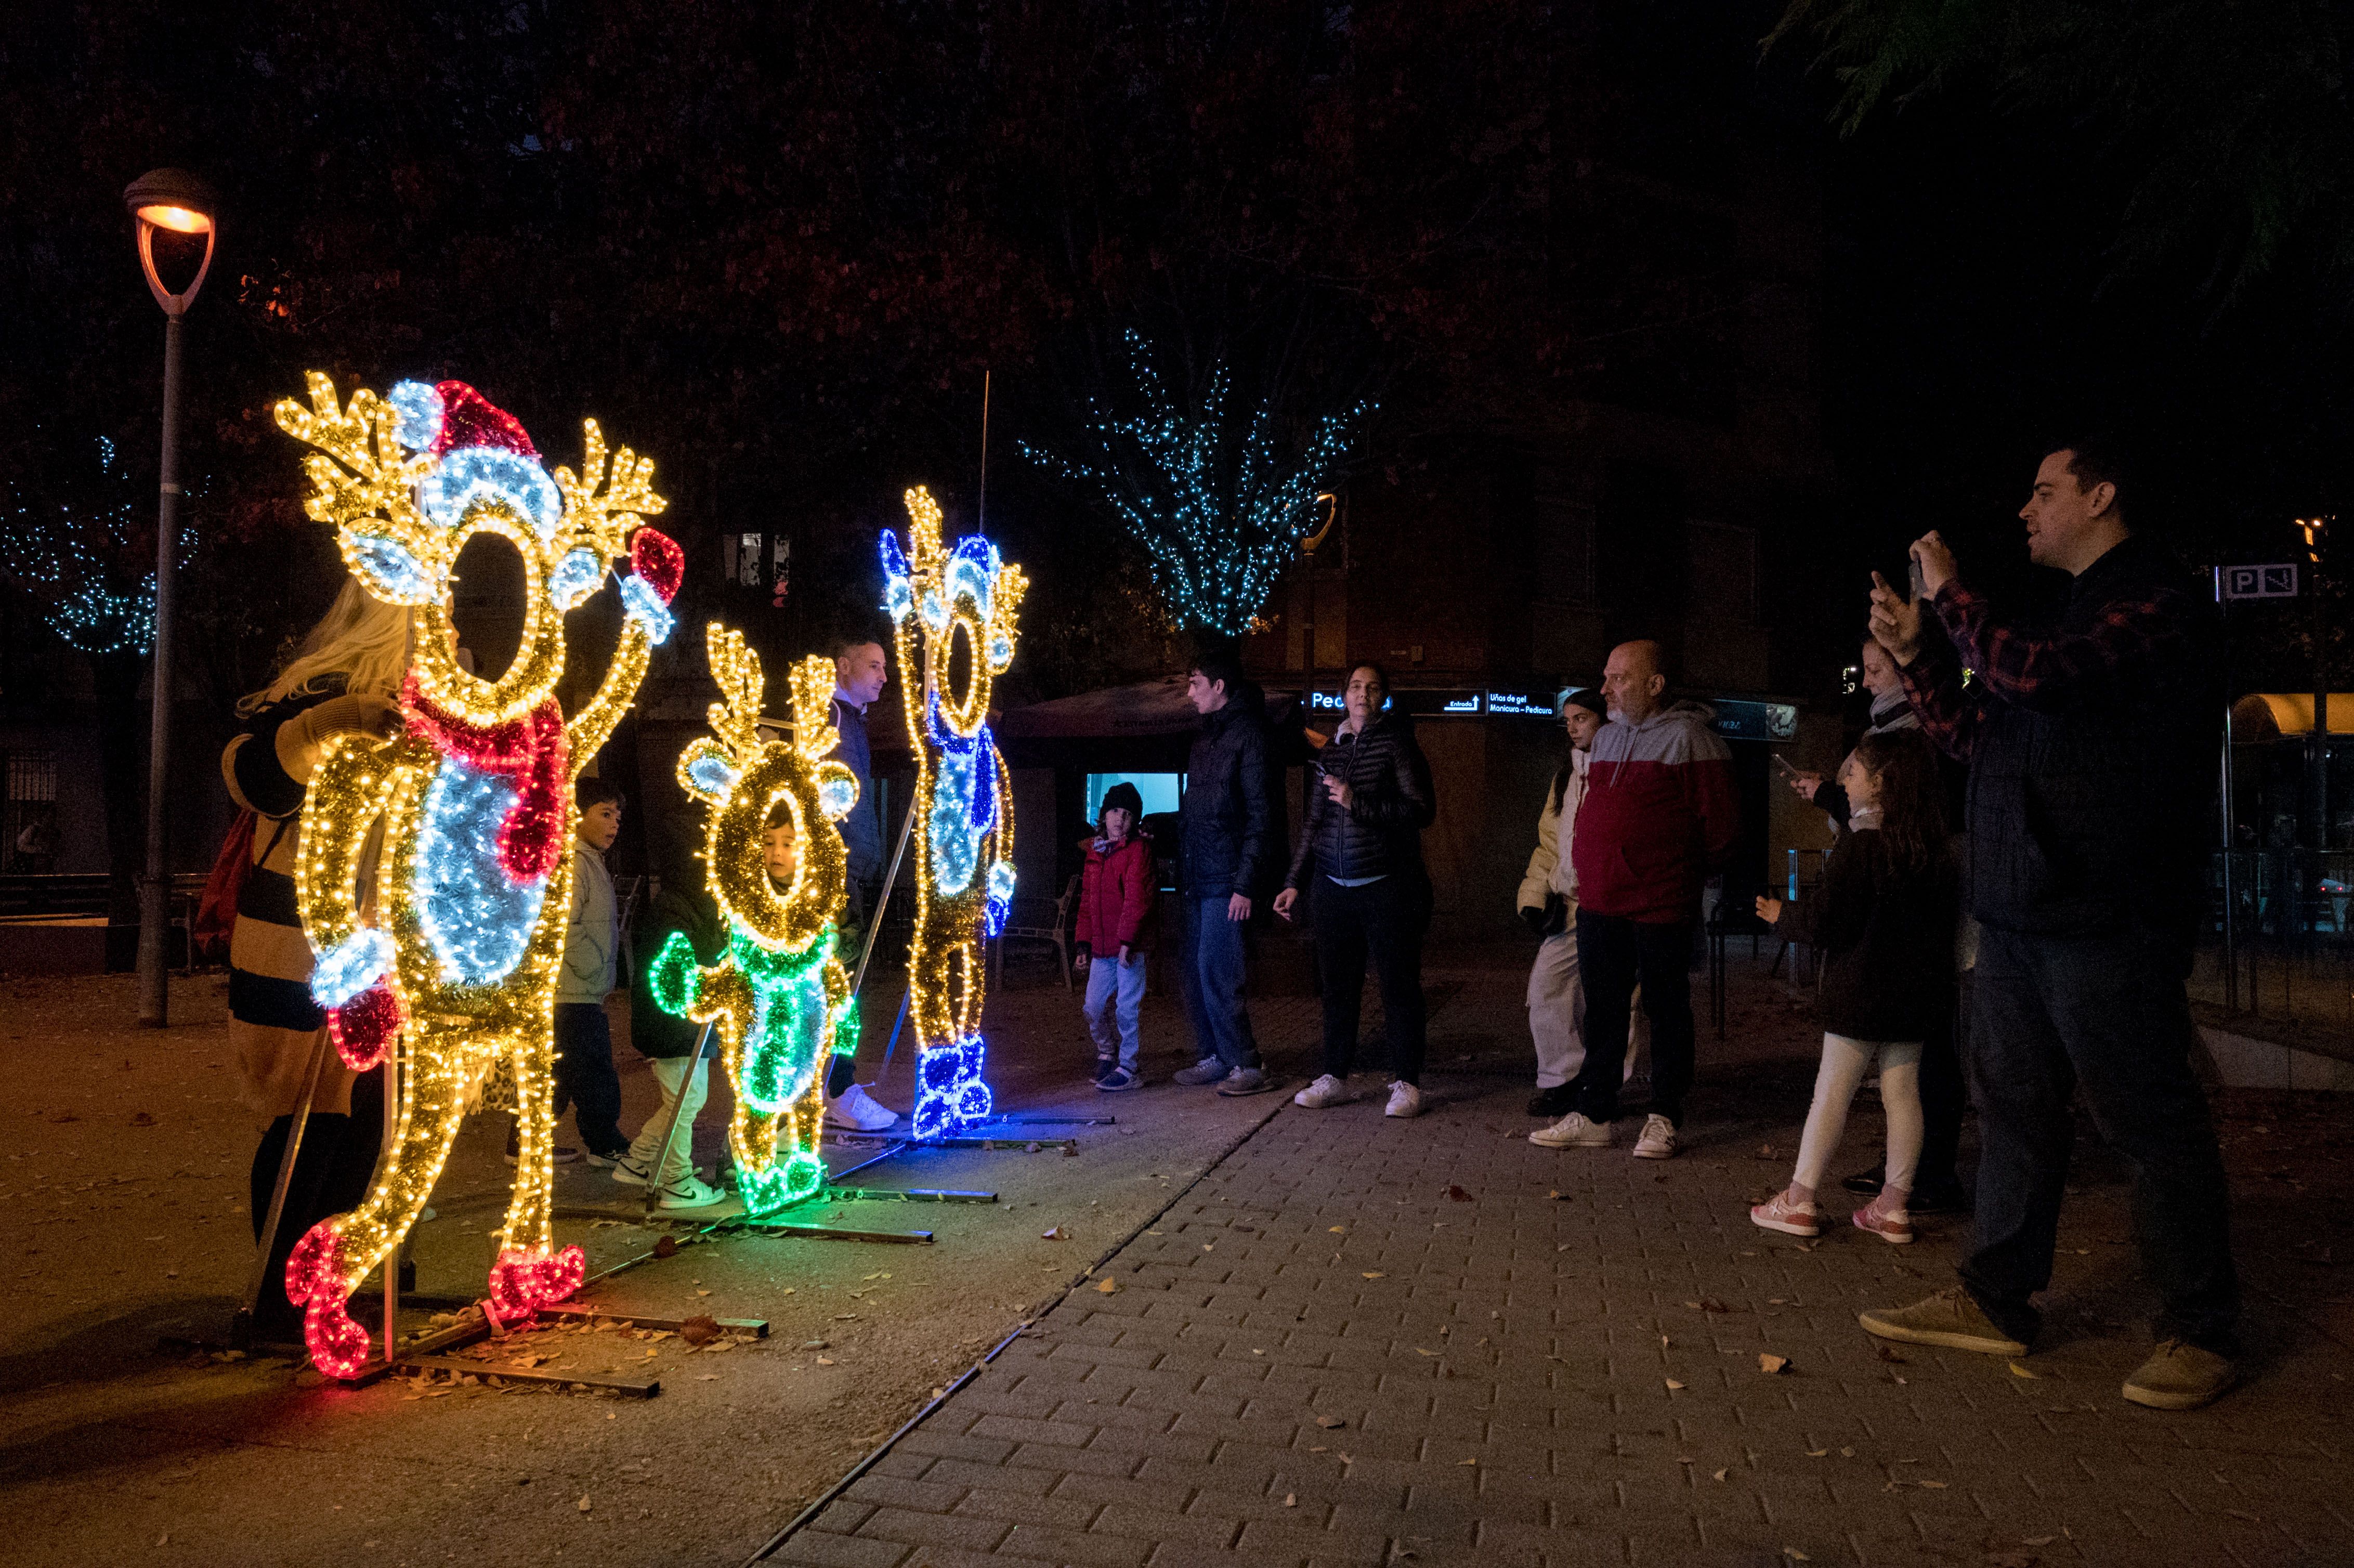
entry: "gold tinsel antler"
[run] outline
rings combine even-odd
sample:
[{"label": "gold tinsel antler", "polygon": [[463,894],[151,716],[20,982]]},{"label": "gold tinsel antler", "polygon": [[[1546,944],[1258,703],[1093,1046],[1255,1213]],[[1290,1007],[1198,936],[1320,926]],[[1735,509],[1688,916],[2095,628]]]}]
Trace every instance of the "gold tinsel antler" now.
[{"label": "gold tinsel antler", "polygon": [[611,455],[609,482],[607,448],[596,419],[584,420],[584,455],[581,473],[577,476],[568,467],[557,466],[551,474],[566,501],[566,522],[607,556],[620,555],[629,532],[644,519],[665,510],[668,502],[652,490],[652,459],[641,459],[626,446]]},{"label": "gold tinsel antler", "polygon": [[366,387],[355,391],[347,410],[340,405],[332,376],[313,371],[306,378],[313,407],[308,410],[290,397],[273,405],[274,422],[294,438],[318,450],[303,461],[313,489],[305,500],[305,512],[314,520],[337,527],[379,516],[404,529],[425,526],[412,498],[413,487],[437,466],[439,459],[421,453],[405,459],[393,434],[396,411]]},{"label": "gold tinsel antler", "polygon": [[815,762],[832,753],[840,736],[831,722],[831,702],[836,677],[834,664],[821,655],[811,655],[789,667],[789,695],[793,721],[792,746],[804,760]]},{"label": "gold tinsel antler", "polygon": [[711,730],[732,754],[739,768],[747,765],[762,745],[757,728],[766,686],[758,654],[748,647],[740,632],[714,624],[707,629],[706,639],[711,673],[724,697],[707,709]]}]

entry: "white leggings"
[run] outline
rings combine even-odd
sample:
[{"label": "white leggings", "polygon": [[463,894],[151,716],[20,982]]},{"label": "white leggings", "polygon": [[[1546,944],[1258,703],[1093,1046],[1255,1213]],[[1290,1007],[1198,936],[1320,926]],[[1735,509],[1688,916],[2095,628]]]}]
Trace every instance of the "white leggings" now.
[{"label": "white leggings", "polygon": [[1819,1191],[1829,1160],[1840,1142],[1852,1097],[1877,1053],[1881,1067],[1880,1088],[1887,1125],[1886,1186],[1909,1192],[1916,1173],[1924,1139],[1924,1118],[1919,1095],[1920,1042],[1868,1042],[1826,1032],[1817,1084],[1803,1133],[1795,1175],[1797,1184]]}]

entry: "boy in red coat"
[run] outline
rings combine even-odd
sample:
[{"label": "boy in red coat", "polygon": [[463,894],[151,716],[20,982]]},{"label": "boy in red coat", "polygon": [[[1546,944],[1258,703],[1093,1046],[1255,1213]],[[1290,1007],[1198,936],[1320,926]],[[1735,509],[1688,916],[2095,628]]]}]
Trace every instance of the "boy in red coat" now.
[{"label": "boy in red coat", "polygon": [[1087,977],[1084,1012],[1097,1053],[1094,1078],[1099,1091],[1118,1092],[1139,1088],[1145,1083],[1139,1070],[1140,1005],[1145,987],[1149,938],[1158,893],[1151,841],[1140,832],[1141,795],[1132,784],[1121,781],[1108,789],[1103,800],[1098,835],[1083,842],[1084,865],[1076,928],[1074,967]]}]

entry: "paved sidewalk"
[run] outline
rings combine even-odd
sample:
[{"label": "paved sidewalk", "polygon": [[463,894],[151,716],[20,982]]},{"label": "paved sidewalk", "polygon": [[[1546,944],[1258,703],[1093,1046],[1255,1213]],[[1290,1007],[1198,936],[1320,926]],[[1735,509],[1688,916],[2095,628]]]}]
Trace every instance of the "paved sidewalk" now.
[{"label": "paved sidewalk", "polygon": [[[1321,1114],[1287,1107],[1106,1266],[1111,1293],[1083,1286],[777,1552],[777,1562],[849,1568],[951,1568],[983,1559],[1097,1565],[1484,1563],[2339,1563],[2354,1561],[2354,1358],[2314,1302],[2280,1297],[2302,1278],[2252,1266],[2252,1386],[2203,1414],[2163,1415],[2124,1404],[2117,1384],[2147,1349],[2122,1174],[2098,1148],[2082,1146],[2046,1340],[2025,1363],[1911,1348],[1884,1354],[1854,1326],[1860,1308],[1908,1300],[1949,1282],[1959,1223],[1897,1249],[1846,1229],[1808,1245],[1752,1228],[1744,1206],[1785,1179],[1810,1072],[1727,1065],[1697,1103],[1684,1157],[1659,1166],[1616,1150],[1553,1152],[1528,1145],[1518,1077],[1432,1075],[1438,1107],[1419,1122],[1385,1121],[1376,1099]],[[2240,1192],[2243,1254],[2269,1247],[2277,1209],[2322,1198],[2262,1181]],[[1846,1153],[1863,1163],[1879,1118],[1860,1107]],[[1473,1035],[1500,1035],[1509,1007],[1495,1017],[1445,1022]]]}]

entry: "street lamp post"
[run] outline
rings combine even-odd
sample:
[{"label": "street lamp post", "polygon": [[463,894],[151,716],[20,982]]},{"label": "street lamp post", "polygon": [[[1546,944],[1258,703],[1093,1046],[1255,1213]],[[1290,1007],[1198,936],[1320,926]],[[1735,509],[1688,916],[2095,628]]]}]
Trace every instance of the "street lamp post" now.
[{"label": "street lamp post", "polygon": [[[137,249],[147,282],[166,316],[152,681],[150,758],[144,872],[141,886],[141,922],[136,960],[141,1025],[162,1028],[168,1023],[168,969],[164,948],[168,927],[170,880],[167,824],[170,716],[179,479],[178,432],[183,317],[203,282],[214,250],[217,203],[207,183],[183,170],[158,168],[126,188],[123,198],[137,225]],[[158,229],[204,239],[203,258],[185,289],[175,293],[159,278],[153,251]]]}]

